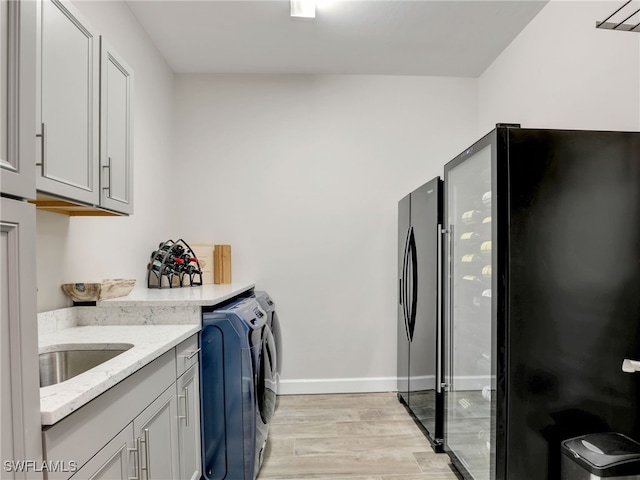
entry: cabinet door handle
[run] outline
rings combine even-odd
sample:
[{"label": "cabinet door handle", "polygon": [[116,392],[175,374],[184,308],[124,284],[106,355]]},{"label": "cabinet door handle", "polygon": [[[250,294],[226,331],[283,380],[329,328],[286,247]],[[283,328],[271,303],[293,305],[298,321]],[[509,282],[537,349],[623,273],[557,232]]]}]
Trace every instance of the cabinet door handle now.
[{"label": "cabinet door handle", "polygon": [[150,454],[149,433],[149,429],[145,428],[143,433],[144,433],[145,453],[146,459],[145,457],[146,473],[147,480],[151,479],[150,472]]},{"label": "cabinet door handle", "polygon": [[107,177],[108,181],[108,186],[104,187],[102,187],[103,190],[107,190],[107,197],[111,197],[112,172],[112,161],[111,157],[108,157],[108,159],[107,164],[102,166],[103,170],[106,168],[108,171]]},{"label": "cabinet door handle", "polygon": [[199,347],[198,349],[191,352],[187,355],[183,355],[183,358],[185,361],[190,360],[196,355],[200,352],[201,349]]},{"label": "cabinet door handle", "polygon": [[137,469],[138,476],[137,477],[138,480],[142,480],[142,472],[144,468],[142,466],[142,462],[141,453],[142,449],[141,446],[142,440],[139,436],[136,440],[136,447],[138,460]]},{"label": "cabinet door handle", "polygon": [[136,448],[128,448],[129,455],[130,455],[135,452],[135,460],[134,464],[135,468],[134,469],[138,474],[137,476],[129,477],[128,476],[129,480],[141,480],[140,463],[140,456],[139,443],[138,443],[140,439],[138,438],[136,442]]},{"label": "cabinet door handle", "polygon": [[184,395],[178,395],[178,398],[184,398],[185,402],[185,415],[179,415],[178,419],[185,419],[185,426],[189,426],[190,421],[189,420],[189,400],[188,389],[185,385],[185,387],[183,387]]},{"label": "cabinet door handle", "polygon": [[37,134],[36,133],[36,137],[41,138],[41,161],[34,165],[41,167],[41,176],[45,176],[45,167],[47,152],[47,125],[43,122],[41,125],[41,133]]}]

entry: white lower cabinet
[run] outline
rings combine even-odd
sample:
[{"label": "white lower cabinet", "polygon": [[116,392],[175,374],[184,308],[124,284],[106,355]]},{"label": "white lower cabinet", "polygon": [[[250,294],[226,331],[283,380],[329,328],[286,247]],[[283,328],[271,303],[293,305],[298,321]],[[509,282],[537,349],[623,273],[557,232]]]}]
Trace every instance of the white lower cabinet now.
[{"label": "white lower cabinet", "polygon": [[196,363],[176,381],[179,414],[178,435],[179,443],[180,479],[185,480],[198,480],[201,476],[201,467],[202,463],[201,456],[200,415],[199,363]]},{"label": "white lower cabinet", "polygon": [[136,480],[200,479],[201,466],[199,364],[195,355],[191,355],[195,361],[185,372],[176,366],[176,357],[181,358],[181,349],[197,344],[197,334],[152,362],[58,423],[43,429],[44,459],[51,462],[64,461],[68,471],[53,471],[44,476],[46,480],[68,479],[79,480]]},{"label": "white lower cabinet", "polygon": [[[128,480],[133,477],[133,471],[131,457],[136,452],[134,445],[133,424],[130,424],[124,429],[103,448],[90,460],[73,476],[74,480]],[[135,467],[136,469],[140,458],[134,458]]]},{"label": "white lower cabinet", "polygon": [[1,480],[33,478],[42,478],[34,469],[25,469],[19,466],[26,460],[42,461],[42,450],[39,435],[40,412],[38,373],[36,311],[33,300],[36,294],[36,269],[34,256],[35,244],[36,219],[34,206],[24,202],[2,197],[0,201],[0,414],[0,457],[2,461]]},{"label": "white lower cabinet", "polygon": [[177,439],[178,433],[175,386],[171,386],[81,468],[73,477],[73,480],[127,480],[131,478],[142,480],[162,480],[183,478],[178,473],[179,462],[177,452]]},{"label": "white lower cabinet", "polygon": [[139,458],[138,471],[144,475],[137,475],[138,478],[148,480],[179,479],[178,436],[176,397],[175,385],[168,389],[133,421]]}]

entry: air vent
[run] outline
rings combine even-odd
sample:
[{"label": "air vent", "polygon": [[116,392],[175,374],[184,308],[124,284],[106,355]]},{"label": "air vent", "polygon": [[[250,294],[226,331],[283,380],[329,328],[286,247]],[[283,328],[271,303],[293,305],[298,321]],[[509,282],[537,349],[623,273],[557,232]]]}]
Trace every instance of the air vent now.
[{"label": "air vent", "polygon": [[640,0],[628,0],[602,21],[596,22],[596,28],[632,32],[640,33]]}]

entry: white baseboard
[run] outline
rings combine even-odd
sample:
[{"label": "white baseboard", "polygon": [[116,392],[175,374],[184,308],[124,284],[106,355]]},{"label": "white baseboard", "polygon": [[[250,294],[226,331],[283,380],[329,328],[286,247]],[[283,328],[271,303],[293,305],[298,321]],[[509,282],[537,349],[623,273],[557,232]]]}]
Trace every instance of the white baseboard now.
[{"label": "white baseboard", "polygon": [[349,378],[327,379],[300,379],[280,380],[279,387],[279,394],[283,395],[304,394],[323,394],[346,393],[363,393],[380,392],[397,391],[397,377],[369,377],[367,378]]}]

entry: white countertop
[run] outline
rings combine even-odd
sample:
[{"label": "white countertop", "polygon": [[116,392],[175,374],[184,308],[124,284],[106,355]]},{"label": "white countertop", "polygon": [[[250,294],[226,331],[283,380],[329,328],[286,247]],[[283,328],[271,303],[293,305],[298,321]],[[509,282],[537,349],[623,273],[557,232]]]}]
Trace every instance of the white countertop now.
[{"label": "white countertop", "polygon": [[44,334],[39,337],[39,349],[41,353],[51,351],[53,345],[94,344],[110,345],[126,343],[135,345],[132,348],[100,365],[58,384],[40,388],[41,420],[43,425],[52,425],[82,406],[200,330],[200,325],[124,325],[78,326],[60,330],[52,333]]},{"label": "white countertop", "polygon": [[254,287],[254,283],[246,283],[240,282],[229,284],[212,284],[190,287],[182,287],[155,289],[150,289],[145,286],[136,286],[128,296],[96,302],[100,306],[110,307],[115,306],[184,306],[190,305],[207,306],[214,305],[222,302]]},{"label": "white countertop", "polygon": [[253,282],[191,287],[152,289],[137,287],[128,296],[98,302],[97,307],[74,307],[38,314],[40,354],[52,350],[52,345],[90,344],[103,344],[102,349],[108,349],[108,345],[126,343],[135,345],[123,353],[77,376],[58,384],[40,388],[42,425],[54,424],[200,330],[201,329],[201,306],[213,306],[253,288]]}]

